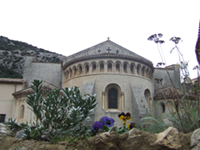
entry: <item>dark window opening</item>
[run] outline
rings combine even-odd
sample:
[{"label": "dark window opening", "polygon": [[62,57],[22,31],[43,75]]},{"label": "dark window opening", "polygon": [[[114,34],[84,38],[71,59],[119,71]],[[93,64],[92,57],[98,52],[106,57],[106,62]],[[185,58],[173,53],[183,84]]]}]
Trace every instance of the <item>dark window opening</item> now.
[{"label": "dark window opening", "polygon": [[77,73],[77,69],[75,68],[74,68],[74,75],[75,77]]},{"label": "dark window opening", "polygon": [[108,72],[112,72],[112,64],[110,62],[108,65]]},{"label": "dark window opening", "polygon": [[96,64],[93,64],[93,70],[91,71],[96,72]]},{"label": "dark window opening", "polygon": [[124,69],[124,72],[127,73],[127,64],[124,64],[124,68],[123,66]]},{"label": "dark window opening", "polygon": [[163,114],[165,111],[165,104],[163,103],[161,103],[162,111]]},{"label": "dark window opening", "polygon": [[134,74],[134,68],[133,63],[130,68],[132,74]]},{"label": "dark window opening", "polygon": [[103,72],[104,70],[104,64],[102,62],[100,65],[100,72]]},{"label": "dark window opening", "polygon": [[108,93],[108,108],[110,108],[117,109],[118,107],[118,91],[115,89],[113,88],[109,90]]},{"label": "dark window opening", "polygon": [[89,66],[87,64],[85,68],[87,70],[84,72],[88,73],[89,71]]},{"label": "dark window opening", "polygon": [[138,64],[137,69],[137,74],[140,75],[140,66]]},{"label": "dark window opening", "polygon": [[116,72],[120,72],[120,65],[118,64],[116,64]]},{"label": "dark window opening", "polygon": [[80,65],[79,70],[79,75],[83,74],[82,73],[82,67]]},{"label": "dark window opening", "polygon": [[5,122],[6,114],[0,114],[0,122]]}]

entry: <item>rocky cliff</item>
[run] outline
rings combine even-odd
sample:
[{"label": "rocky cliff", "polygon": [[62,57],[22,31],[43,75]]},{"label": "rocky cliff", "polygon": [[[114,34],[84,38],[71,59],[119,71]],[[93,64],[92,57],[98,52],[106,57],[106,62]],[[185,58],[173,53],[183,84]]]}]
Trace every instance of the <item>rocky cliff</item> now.
[{"label": "rocky cliff", "polygon": [[38,48],[35,46],[33,46],[24,42],[12,40],[6,37],[0,36],[0,65],[10,69],[13,70],[21,75],[23,74],[24,58],[27,55],[34,55],[36,56],[38,61],[45,62],[53,62],[60,63],[61,61],[65,56],[39,48]]}]

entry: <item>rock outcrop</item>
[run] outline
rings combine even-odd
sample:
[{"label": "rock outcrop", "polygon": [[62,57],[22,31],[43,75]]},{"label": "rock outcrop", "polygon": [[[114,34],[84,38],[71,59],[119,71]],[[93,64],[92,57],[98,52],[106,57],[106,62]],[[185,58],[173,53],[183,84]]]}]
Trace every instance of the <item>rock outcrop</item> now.
[{"label": "rock outcrop", "polygon": [[39,149],[53,150],[57,149],[62,150],[70,150],[74,149],[79,150],[176,150],[174,149],[181,150],[188,150],[190,149],[195,150],[199,149],[200,129],[197,130],[189,134],[185,134],[179,133],[177,129],[171,127],[161,133],[157,134],[150,133],[138,130],[134,128],[128,132],[121,134],[116,133],[118,132],[107,132],[101,133],[93,137],[88,138],[84,140],[79,140],[73,143],[66,141],[54,144],[46,141],[25,140],[14,138],[15,137],[4,136],[0,142],[0,149],[4,150],[11,150],[16,148],[26,150],[41,150]]}]

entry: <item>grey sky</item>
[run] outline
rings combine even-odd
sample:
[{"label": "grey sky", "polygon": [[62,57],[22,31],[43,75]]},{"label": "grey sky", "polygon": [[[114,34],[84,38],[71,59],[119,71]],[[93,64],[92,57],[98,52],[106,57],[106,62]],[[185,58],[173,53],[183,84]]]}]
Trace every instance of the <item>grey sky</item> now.
[{"label": "grey sky", "polygon": [[147,40],[149,36],[155,33],[162,33],[165,44],[162,45],[167,64],[170,65],[178,62],[178,57],[175,51],[170,55],[170,51],[175,44],[168,40],[175,35],[182,38],[183,42],[180,43],[179,47],[186,61],[189,61],[189,70],[192,78],[196,78],[196,71],[191,70],[197,63],[195,52],[195,45],[197,39],[200,9],[199,8],[200,0],[194,0],[190,1],[182,0],[139,0],[127,0],[123,1],[117,0],[58,0],[54,1],[50,0],[2,0],[0,3],[0,35],[5,36],[11,39],[25,42],[41,48],[62,54],[67,56],[97,44],[104,41],[109,37],[114,42],[150,60],[156,65],[161,60],[158,52],[157,47],[154,43]]}]

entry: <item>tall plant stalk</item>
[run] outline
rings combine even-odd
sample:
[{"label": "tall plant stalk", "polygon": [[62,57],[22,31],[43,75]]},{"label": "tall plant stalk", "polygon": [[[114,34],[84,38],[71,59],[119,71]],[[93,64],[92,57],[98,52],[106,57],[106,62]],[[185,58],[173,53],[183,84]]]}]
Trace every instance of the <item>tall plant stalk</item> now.
[{"label": "tall plant stalk", "polygon": [[[171,114],[166,114],[169,118],[174,124],[177,127],[184,132],[187,132],[192,130],[196,127],[199,127],[199,122],[200,120],[198,119],[199,115],[199,91],[199,77],[198,80],[198,84],[197,91],[198,99],[197,97],[198,102],[197,106],[191,101],[190,103],[187,101],[183,99],[188,98],[191,96],[189,91],[186,90],[189,90],[185,88],[184,91],[185,91],[183,96],[181,98],[181,96],[176,89],[168,70],[168,68],[165,68],[170,80],[171,84],[174,89],[175,90],[170,89],[170,92],[172,96],[172,100],[175,107],[176,103],[176,99],[178,102],[178,107],[181,109],[179,110],[175,108],[175,115],[173,110],[168,109],[170,113]],[[170,51],[172,52],[175,48],[177,51],[178,55],[180,64],[179,66],[182,73],[182,75],[184,78],[188,78],[189,77],[189,73],[187,67],[188,64],[185,61],[177,45],[181,39],[182,38],[176,37],[172,37],[170,40],[174,42],[175,44],[174,48]],[[158,34],[158,35],[154,34],[147,39],[156,43],[161,57],[162,62],[157,64],[157,66],[166,64],[166,62],[164,59],[164,55],[162,56],[163,53],[161,54],[162,51],[161,44],[165,42],[159,39],[162,35],[163,34]],[[165,94],[162,92],[163,95],[165,100],[166,100]],[[196,99],[194,102],[196,103]],[[197,114],[195,113],[196,111],[197,113]],[[158,36],[159,35],[161,35],[161,36]],[[158,45],[159,42],[159,47]]]}]

